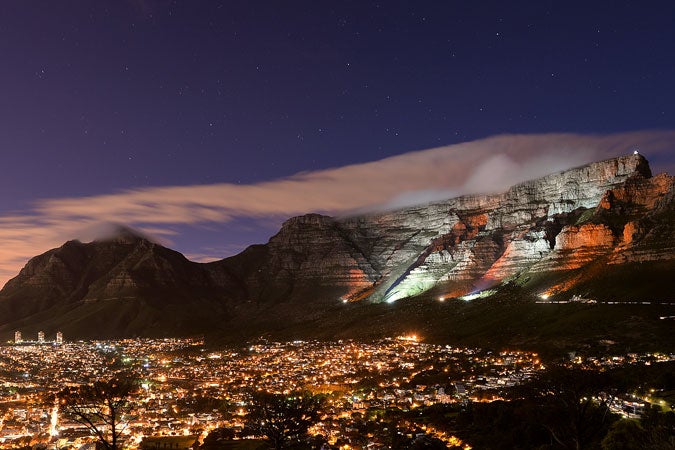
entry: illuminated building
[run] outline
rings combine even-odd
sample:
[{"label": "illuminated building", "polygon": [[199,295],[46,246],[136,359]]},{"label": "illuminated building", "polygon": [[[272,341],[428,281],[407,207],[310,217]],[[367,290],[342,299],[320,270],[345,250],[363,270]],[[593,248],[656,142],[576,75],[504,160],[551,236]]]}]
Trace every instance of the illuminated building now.
[{"label": "illuminated building", "polygon": [[63,344],[63,336],[62,332],[58,331],[56,334],[56,344]]},{"label": "illuminated building", "polygon": [[17,344],[22,342],[22,336],[21,331],[15,331],[14,338],[14,342]]},{"label": "illuminated building", "polygon": [[45,335],[43,331],[39,331],[37,335],[37,339],[38,343],[44,343],[45,341]]}]

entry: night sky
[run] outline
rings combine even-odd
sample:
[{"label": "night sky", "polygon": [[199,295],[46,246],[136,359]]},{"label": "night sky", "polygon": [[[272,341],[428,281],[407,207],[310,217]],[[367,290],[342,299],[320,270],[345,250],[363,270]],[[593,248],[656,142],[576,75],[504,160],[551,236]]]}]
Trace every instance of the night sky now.
[{"label": "night sky", "polygon": [[[73,238],[90,239],[111,222],[130,224],[198,261],[235,254],[249,244],[266,242],[286,217],[314,210],[334,214],[426,199],[417,193],[456,194],[482,188],[471,175],[475,168],[506,173],[502,184],[638,149],[651,161],[653,170],[674,172],[675,158],[675,1],[554,2],[550,1],[504,2],[289,1],[285,2],[51,1],[8,0],[0,2],[0,155],[0,284],[15,274],[28,258]],[[484,190],[502,188],[498,182]]]}]

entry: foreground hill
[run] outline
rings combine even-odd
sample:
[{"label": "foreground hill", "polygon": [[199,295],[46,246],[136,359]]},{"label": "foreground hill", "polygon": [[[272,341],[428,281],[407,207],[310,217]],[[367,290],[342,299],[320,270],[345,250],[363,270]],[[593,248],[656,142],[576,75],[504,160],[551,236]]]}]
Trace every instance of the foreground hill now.
[{"label": "foreground hill", "polygon": [[[72,241],[34,258],[0,292],[0,330],[9,337],[13,330],[54,332],[58,329],[73,337],[148,336],[204,333],[230,340],[248,339],[262,334],[283,337],[373,337],[417,328],[431,338],[470,342],[474,338],[493,344],[575,340],[574,324],[586,324],[584,335],[595,341],[647,340],[658,338],[669,322],[658,317],[675,314],[664,305],[645,308],[579,305],[561,306],[535,304],[535,299],[566,300],[576,295],[597,300],[673,302],[667,282],[675,272],[675,193],[673,177],[663,174],[652,177],[647,160],[636,154],[591,164],[516,185],[504,193],[466,196],[395,211],[340,219],[314,214],[289,219],[267,244],[253,246],[233,257],[207,264],[192,263],[179,254],[125,230],[116,238],[88,243]],[[597,316],[614,320],[602,327],[594,326]],[[578,309],[591,311],[580,315],[572,312]],[[458,297],[475,300],[469,305]]]}]

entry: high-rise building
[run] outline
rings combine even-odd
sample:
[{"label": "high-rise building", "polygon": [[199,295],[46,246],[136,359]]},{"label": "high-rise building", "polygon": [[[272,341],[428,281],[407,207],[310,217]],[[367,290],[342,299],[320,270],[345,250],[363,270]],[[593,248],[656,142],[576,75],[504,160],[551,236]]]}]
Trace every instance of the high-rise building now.
[{"label": "high-rise building", "polygon": [[37,335],[37,339],[38,343],[44,343],[45,341],[45,335],[43,331],[39,331]]},{"label": "high-rise building", "polygon": [[63,336],[62,332],[58,331],[56,334],[56,344],[63,344]]},{"label": "high-rise building", "polygon": [[22,336],[21,331],[15,331],[14,338],[14,342],[17,344],[22,342]]}]

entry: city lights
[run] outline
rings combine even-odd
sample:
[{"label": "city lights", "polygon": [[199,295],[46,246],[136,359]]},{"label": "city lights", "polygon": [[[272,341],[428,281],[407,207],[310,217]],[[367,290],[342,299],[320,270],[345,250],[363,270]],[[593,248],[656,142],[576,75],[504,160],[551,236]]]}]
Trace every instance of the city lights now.
[{"label": "city lights", "polygon": [[[64,342],[60,345],[24,341],[20,344],[0,346],[0,383],[6,388],[0,391],[0,402],[11,406],[0,420],[0,449],[16,447],[18,440],[31,436],[44,436],[34,441],[76,447],[95,442],[96,437],[66,415],[59,401],[59,392],[65,388],[75,388],[123,374],[136,373],[138,388],[131,399],[131,413],[124,419],[126,447],[136,448],[145,436],[204,436],[216,427],[227,427],[239,433],[243,429],[250,406],[247,393],[252,390],[280,394],[303,390],[328,396],[330,406],[323,420],[313,425],[312,432],[324,436],[333,443],[344,434],[349,421],[340,420],[357,413],[392,408],[407,411],[437,404],[460,404],[467,401],[488,402],[504,398],[509,389],[526,382],[546,368],[536,353],[516,350],[493,351],[424,343],[419,333],[409,332],[396,337],[372,342],[340,341],[334,342],[302,341],[282,342],[256,341],[243,348],[206,349],[200,339],[130,339],[114,341]],[[576,356],[569,364],[601,368],[639,362],[646,365],[672,359],[672,355],[631,355],[599,358]],[[232,404],[232,411],[198,407],[201,398]],[[413,382],[422,373],[444,373],[435,384]],[[454,436],[436,431],[428,425],[424,431],[448,443],[461,441]],[[377,379],[370,393],[359,388],[364,381]],[[614,408],[620,411],[623,404],[618,399]],[[632,405],[633,411],[643,407]]]}]

